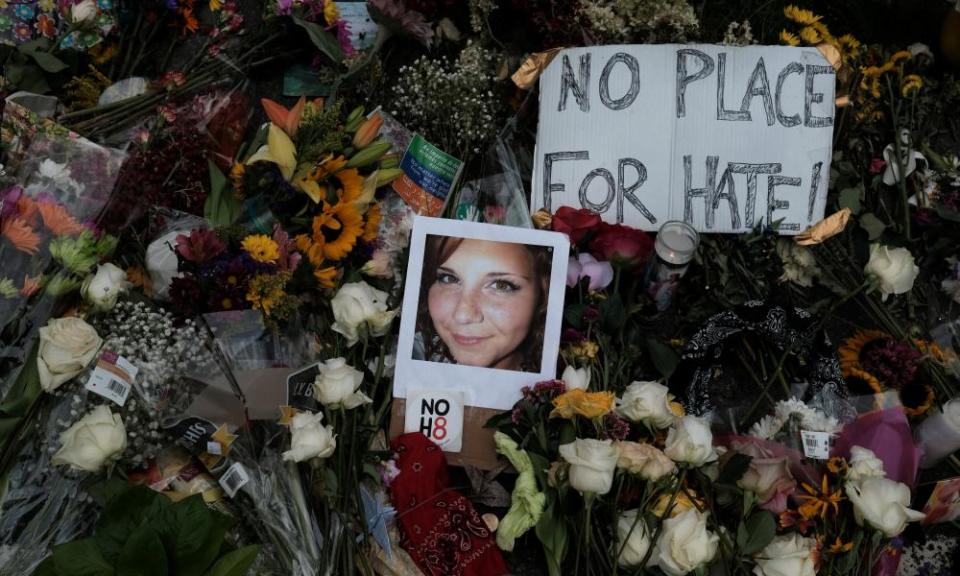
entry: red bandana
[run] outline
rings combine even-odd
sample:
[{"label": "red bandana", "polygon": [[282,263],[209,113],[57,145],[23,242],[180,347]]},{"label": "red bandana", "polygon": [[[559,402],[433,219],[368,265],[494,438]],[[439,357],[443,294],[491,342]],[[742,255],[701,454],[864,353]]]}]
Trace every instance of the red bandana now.
[{"label": "red bandana", "polygon": [[397,511],[397,520],[401,533],[401,544],[424,574],[431,576],[496,576],[509,573],[492,535],[470,502],[457,491],[449,488],[449,477],[445,458],[441,450],[420,432],[403,434],[394,440],[392,447],[398,455],[397,466],[401,472],[390,487],[393,504]]}]

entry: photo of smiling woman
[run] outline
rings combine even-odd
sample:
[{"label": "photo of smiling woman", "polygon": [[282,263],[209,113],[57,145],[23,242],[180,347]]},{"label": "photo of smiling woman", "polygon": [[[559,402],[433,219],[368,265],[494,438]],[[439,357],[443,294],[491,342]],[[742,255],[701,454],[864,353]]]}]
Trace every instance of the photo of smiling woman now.
[{"label": "photo of smiling woman", "polygon": [[539,372],[541,368],[543,343],[549,293],[552,247],[435,235],[427,235],[419,297],[416,333],[413,359],[526,372]]}]

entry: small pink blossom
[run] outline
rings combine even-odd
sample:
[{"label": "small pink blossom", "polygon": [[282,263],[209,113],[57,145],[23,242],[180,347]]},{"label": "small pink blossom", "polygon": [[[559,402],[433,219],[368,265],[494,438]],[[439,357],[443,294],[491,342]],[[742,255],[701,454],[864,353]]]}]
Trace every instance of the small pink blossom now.
[{"label": "small pink blossom", "polygon": [[588,289],[591,291],[601,290],[605,288],[612,282],[614,275],[612,265],[608,262],[604,262],[598,261],[593,255],[586,253],[580,253],[577,258],[571,257],[569,261],[566,282],[568,287],[575,287],[583,278],[590,277]]}]

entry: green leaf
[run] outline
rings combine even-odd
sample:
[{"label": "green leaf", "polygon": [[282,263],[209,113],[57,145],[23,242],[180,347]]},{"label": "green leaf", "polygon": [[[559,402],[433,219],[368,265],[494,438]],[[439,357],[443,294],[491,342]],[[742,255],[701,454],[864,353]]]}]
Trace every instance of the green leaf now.
[{"label": "green leaf", "polygon": [[43,37],[39,37],[24,43],[18,46],[18,51],[26,55],[32,54],[38,51],[47,51],[50,45],[49,40]]},{"label": "green leaf", "polygon": [[729,459],[720,471],[717,480],[717,484],[725,484],[732,485],[739,481],[748,470],[752,457],[740,453],[736,453]]},{"label": "green leaf", "polygon": [[868,234],[868,238],[872,241],[878,239],[882,234],[886,227],[884,223],[872,213],[867,213],[860,217],[860,227],[864,229]]},{"label": "green leaf", "polygon": [[68,65],[58,58],[50,53],[37,51],[29,54],[32,59],[45,71],[51,73],[58,73],[68,68]]},{"label": "green leaf", "polygon": [[[115,563],[119,557],[129,537],[141,523],[145,523],[150,520],[150,512],[170,502],[165,497],[144,486],[133,486],[126,491],[112,498],[98,519],[94,536],[97,544],[108,562]],[[156,503],[157,499],[163,502]]]},{"label": "green leaf", "polygon": [[653,364],[663,377],[669,377],[672,375],[680,361],[680,357],[674,349],[654,338],[647,338],[646,343],[647,349]]},{"label": "green leaf", "polygon": [[227,179],[214,162],[208,160],[208,167],[210,178],[210,191],[204,205],[204,216],[216,227],[230,226],[240,214],[241,207],[232,194],[227,193]]},{"label": "green leaf", "polygon": [[960,222],[960,212],[955,211],[949,209],[942,206],[937,206],[936,209],[937,214],[942,218],[949,221],[956,222]]},{"label": "green leaf", "polygon": [[259,545],[250,545],[233,551],[221,557],[206,576],[242,576],[246,574],[259,552]]},{"label": "green leaf", "polygon": [[331,59],[335,63],[340,64],[344,59],[344,54],[342,49],[334,36],[326,31],[318,25],[294,16],[292,18],[295,23],[306,31],[315,47]]},{"label": "green leaf", "polygon": [[119,573],[125,576],[167,576],[168,572],[167,554],[163,544],[157,532],[151,524],[145,523],[131,533],[121,552],[117,566]]},{"label": "green leaf", "polygon": [[568,537],[565,519],[558,514],[556,503],[551,503],[544,512],[535,528],[535,532],[543,547],[547,562],[548,573],[552,576],[559,576],[563,573],[562,568],[567,550]]},{"label": "green leaf", "polygon": [[564,321],[572,327],[576,329],[581,329],[582,327],[583,314],[587,307],[586,304],[580,303],[574,303],[566,306],[564,312]]},{"label": "green leaf", "polygon": [[839,198],[839,208],[849,208],[853,214],[859,214],[861,207],[860,199],[863,191],[862,184],[854,187],[846,188],[840,191]]},{"label": "green leaf", "polygon": [[737,542],[741,555],[752,555],[762,550],[772,541],[776,534],[776,523],[772,514],[765,511],[758,511],[753,514],[743,523],[738,527]]},{"label": "green leaf", "polygon": [[54,562],[52,556],[48,556],[34,571],[31,576],[57,576]]},{"label": "green leaf", "polygon": [[603,324],[606,329],[610,331],[615,331],[620,329],[624,324],[626,320],[626,316],[625,309],[620,294],[615,292],[609,297],[601,302],[599,307]]},{"label": "green leaf", "polygon": [[112,499],[119,496],[130,489],[130,485],[123,480],[117,477],[110,477],[112,478],[98,482],[87,487],[86,489],[96,503],[103,507],[107,507]]},{"label": "green leaf", "polygon": [[215,526],[213,512],[204,503],[201,495],[196,494],[164,509],[156,515],[153,523],[164,546],[171,558],[171,568],[174,573],[185,576],[199,576],[212,564],[217,555],[222,544],[225,528]]},{"label": "green leaf", "polygon": [[93,539],[82,539],[55,547],[53,551],[53,563],[56,573],[60,575],[81,576],[113,576],[114,570],[110,563],[105,559],[97,545]]}]

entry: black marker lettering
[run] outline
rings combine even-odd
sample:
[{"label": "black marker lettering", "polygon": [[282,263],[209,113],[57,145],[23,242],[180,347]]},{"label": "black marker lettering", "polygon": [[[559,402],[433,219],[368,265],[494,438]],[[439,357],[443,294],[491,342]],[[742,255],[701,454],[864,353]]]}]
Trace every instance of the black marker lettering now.
[{"label": "black marker lettering", "polygon": [[[685,92],[688,84],[703,79],[712,73],[714,69],[714,62],[712,58],[705,53],[701,51],[693,49],[681,49],[677,51],[677,79],[676,102],[676,117],[680,118],[685,116]],[[687,56],[692,56],[700,60],[702,65],[699,71],[693,74],[687,74],[687,64],[686,60]]]},{"label": "black marker lettering", "polygon": [[725,83],[726,53],[721,52],[718,56],[717,97],[717,120],[734,121],[751,121],[751,115],[749,111],[737,110],[727,110],[724,103]]},{"label": "black marker lettering", "polygon": [[[610,171],[603,168],[597,168],[588,173],[582,182],[579,191],[579,198],[581,206],[602,214],[605,213],[612,203],[616,194],[616,190],[613,176]],[[603,201],[599,203],[595,203],[590,200],[587,195],[589,187],[593,180],[598,177],[602,177],[608,187]]]},{"label": "black marker lettering", "polygon": [[812,111],[812,103],[823,103],[823,93],[814,92],[814,79],[816,75],[825,74],[833,74],[834,70],[832,66],[812,65],[806,65],[805,86],[805,117],[804,124],[808,127],[827,127],[833,125],[833,118],[813,116]]},{"label": "black marker lettering", "polygon": [[[647,171],[644,165],[639,161],[633,158],[621,158],[618,163],[618,192],[617,223],[623,223],[623,201],[625,197],[651,224],[655,224],[657,221],[656,217],[650,212],[634,193],[638,189],[643,185],[647,178]],[[624,184],[625,178],[625,170],[627,166],[631,166],[637,171],[637,180],[627,188]]]},{"label": "black marker lettering", "polygon": [[[776,210],[785,210],[789,208],[789,202],[775,198],[775,187],[781,185],[799,187],[801,183],[801,178],[776,175],[769,175],[768,180],[767,209],[767,226],[772,226],[773,222],[773,212]],[[780,223],[779,230],[799,230],[801,226],[797,223]]]},{"label": "black marker lettering", "polygon": [[787,77],[791,74],[803,74],[804,70],[803,65],[797,62],[790,62],[780,73],[777,80],[775,97],[777,118],[781,124],[786,127],[791,127],[801,124],[801,119],[799,114],[795,114],[791,116],[786,116],[783,111],[781,106],[783,85]]},{"label": "black marker lettering", "polygon": [[[629,106],[636,98],[639,92],[640,86],[640,74],[638,61],[634,56],[620,52],[610,58],[602,71],[599,86],[600,99],[606,107],[612,110],[621,110]],[[611,99],[609,92],[609,78],[614,66],[619,62],[624,63],[629,70],[631,76],[630,85],[625,95],[618,99]]]},{"label": "black marker lettering", "polygon": [[[741,104],[740,111],[749,113],[750,107],[753,97],[758,96],[762,96],[766,115],[767,126],[773,125],[776,121],[773,98],[772,96],[763,58],[761,57],[758,62],[752,73],[745,93]],[[759,80],[760,86],[756,86]]]},{"label": "black marker lettering", "polygon": [[548,153],[544,155],[543,190],[543,208],[551,212],[551,197],[553,192],[561,192],[566,189],[563,183],[551,183],[552,169],[553,163],[557,161],[578,160],[589,160],[589,151],[578,151],[574,152],[564,152]]},{"label": "black marker lettering", "polygon": [[751,163],[728,163],[728,169],[734,173],[747,175],[747,197],[745,213],[745,225],[747,229],[752,229],[755,224],[755,218],[757,187],[757,174],[779,174],[782,169],[782,165],[778,163],[757,164]]},{"label": "black marker lettering", "polygon": [[558,111],[564,111],[566,108],[567,97],[568,91],[572,91],[581,111],[585,112],[589,112],[589,92],[590,66],[591,54],[588,52],[580,56],[579,67],[579,82],[574,76],[571,64],[568,55],[564,54],[562,60],[563,69],[562,73],[560,97],[558,107]]}]

